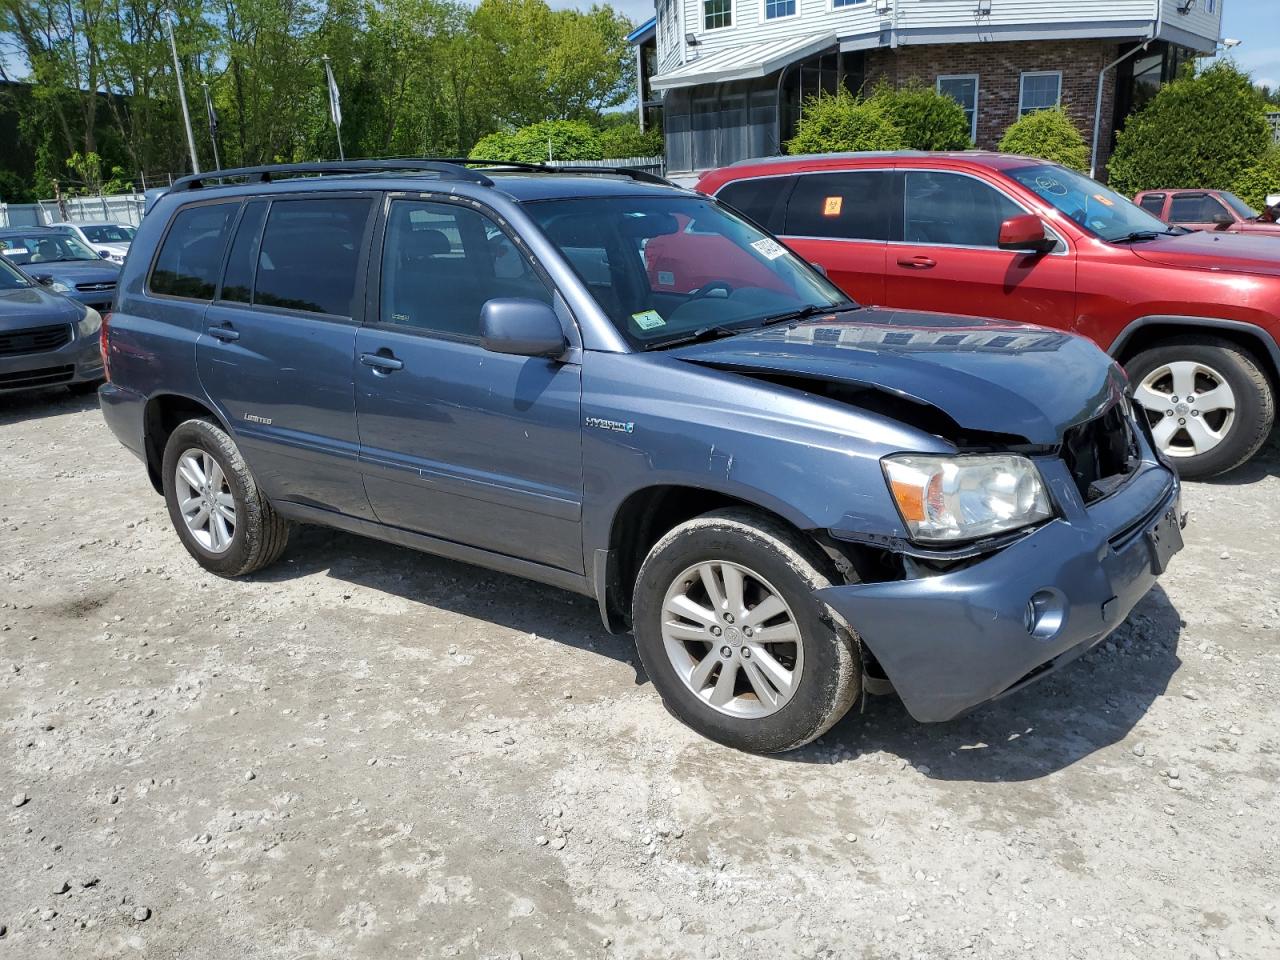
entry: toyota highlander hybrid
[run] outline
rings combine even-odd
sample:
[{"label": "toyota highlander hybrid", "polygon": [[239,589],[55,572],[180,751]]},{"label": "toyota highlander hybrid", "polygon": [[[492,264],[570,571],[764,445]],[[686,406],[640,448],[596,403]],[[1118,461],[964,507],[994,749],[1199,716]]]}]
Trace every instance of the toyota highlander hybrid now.
[{"label": "toyota highlander hybrid", "polygon": [[[361,161],[226,171],[186,178],[159,199],[136,236],[103,337],[109,380],[99,393],[109,427],[142,460],[184,546],[202,567],[228,577],[248,575],[279,558],[293,522],[321,523],[562,587],[594,598],[610,631],[633,630],[646,672],[671,712],[707,737],[756,752],[792,749],[825,732],[867,689],[894,689],[917,720],[942,721],[1027,684],[1078,657],[1117,627],[1181,548],[1179,482],[1131,404],[1123,371],[1087,338],[1018,323],[860,307],[806,262],[721,203],[636,171],[553,171],[539,166],[418,161]],[[682,243],[704,272],[695,287],[679,282]]]}]

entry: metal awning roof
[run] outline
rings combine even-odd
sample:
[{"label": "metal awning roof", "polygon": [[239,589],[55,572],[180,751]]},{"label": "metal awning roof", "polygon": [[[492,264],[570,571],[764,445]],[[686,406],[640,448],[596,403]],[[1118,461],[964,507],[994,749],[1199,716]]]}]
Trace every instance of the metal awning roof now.
[{"label": "metal awning roof", "polygon": [[735,80],[764,77],[794,62],[836,45],[837,39],[834,33],[805,35],[736,46],[702,55],[665,74],[652,77],[650,81],[651,90],[662,90]]}]

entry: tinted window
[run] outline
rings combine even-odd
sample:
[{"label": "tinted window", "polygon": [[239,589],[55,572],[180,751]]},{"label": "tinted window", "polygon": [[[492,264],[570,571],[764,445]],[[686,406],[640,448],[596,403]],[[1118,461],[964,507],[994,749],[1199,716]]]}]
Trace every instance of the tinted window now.
[{"label": "tinted window", "polygon": [[254,272],[260,246],[262,228],[268,205],[266,201],[254,201],[247,205],[236,231],[229,255],[220,296],[223,301],[250,303],[253,289]]},{"label": "tinted window", "polygon": [[1153,194],[1142,197],[1139,205],[1145,210],[1160,217],[1163,209],[1165,198],[1165,194]]},{"label": "tinted window", "polygon": [[232,202],[186,207],[176,215],[161,248],[150,279],[150,290],[157,294],[205,300],[213,299],[225,247],[233,218],[239,208],[239,203]]},{"label": "tinted window", "polygon": [[786,198],[795,177],[772,177],[768,178],[740,180],[728,184],[717,193],[717,198],[731,206],[765,228],[776,233],[782,232]]},{"label": "tinted window", "polygon": [[111,243],[126,244],[131,242],[133,236],[119,225],[109,224],[107,225],[86,225],[81,228],[84,235],[90,242],[106,244]]},{"label": "tinted window", "polygon": [[521,252],[493,221],[472,209],[453,204],[412,201],[393,202],[387,224],[382,260],[380,322],[462,337],[479,337],[481,307],[492,298],[532,298],[550,304],[552,295]]},{"label": "tinted window", "polygon": [[1189,195],[1175,195],[1171,201],[1169,220],[1173,222],[1211,223],[1215,217],[1228,215],[1226,209],[1212,196],[1205,194],[1191,194]]},{"label": "tinted window", "polygon": [[991,247],[997,247],[1000,225],[1006,219],[1021,215],[1024,211],[994,188],[971,177],[939,171],[908,171],[905,176],[904,217],[904,239],[909,243]]},{"label": "tinted window", "polygon": [[353,317],[357,268],[368,219],[371,201],[364,198],[325,198],[321,199],[276,201],[271,204],[259,254],[253,303],[344,317]]},{"label": "tinted window", "polygon": [[892,174],[883,170],[845,173],[804,175],[798,178],[787,209],[785,231],[787,235],[809,237],[826,237],[883,241],[888,239],[891,214]]}]

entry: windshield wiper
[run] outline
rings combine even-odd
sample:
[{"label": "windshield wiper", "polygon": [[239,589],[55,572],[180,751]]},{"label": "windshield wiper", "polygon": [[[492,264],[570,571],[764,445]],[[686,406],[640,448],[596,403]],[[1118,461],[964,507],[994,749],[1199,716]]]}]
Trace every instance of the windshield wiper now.
[{"label": "windshield wiper", "polygon": [[1166,236],[1179,235],[1173,230],[1156,231],[1152,230],[1147,230],[1143,231],[1134,231],[1130,233],[1116,238],[1112,238],[1109,242],[1116,243],[1126,243],[1139,242],[1151,240],[1161,236]]},{"label": "windshield wiper", "polygon": [[836,305],[830,306],[808,305],[800,309],[766,317],[761,321],[761,325],[765,326],[806,319],[819,314],[830,314],[858,309],[859,305],[851,301],[845,301]]},{"label": "windshield wiper", "polygon": [[721,324],[701,327],[686,335],[644,345],[643,349],[646,351],[666,348],[706,340],[736,335],[752,328]]}]

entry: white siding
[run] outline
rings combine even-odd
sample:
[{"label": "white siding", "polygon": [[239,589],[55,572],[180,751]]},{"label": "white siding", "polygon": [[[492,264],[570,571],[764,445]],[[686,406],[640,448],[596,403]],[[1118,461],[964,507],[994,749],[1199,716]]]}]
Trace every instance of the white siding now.
[{"label": "white siding", "polygon": [[1100,24],[1109,21],[1151,20],[1154,16],[1155,0],[992,0],[991,16],[978,17],[974,14],[978,0],[897,0],[899,28],[950,27],[969,27],[980,33],[983,27],[1001,27],[1027,25],[1074,23]]},{"label": "white siding", "polygon": [[1166,24],[1189,32],[1215,42],[1220,36],[1222,12],[1223,5],[1232,0],[1216,0],[1213,13],[1209,12],[1210,0],[1197,0],[1194,8],[1186,14],[1180,14],[1176,10],[1185,0],[1161,0],[1163,7],[1163,19]]}]

